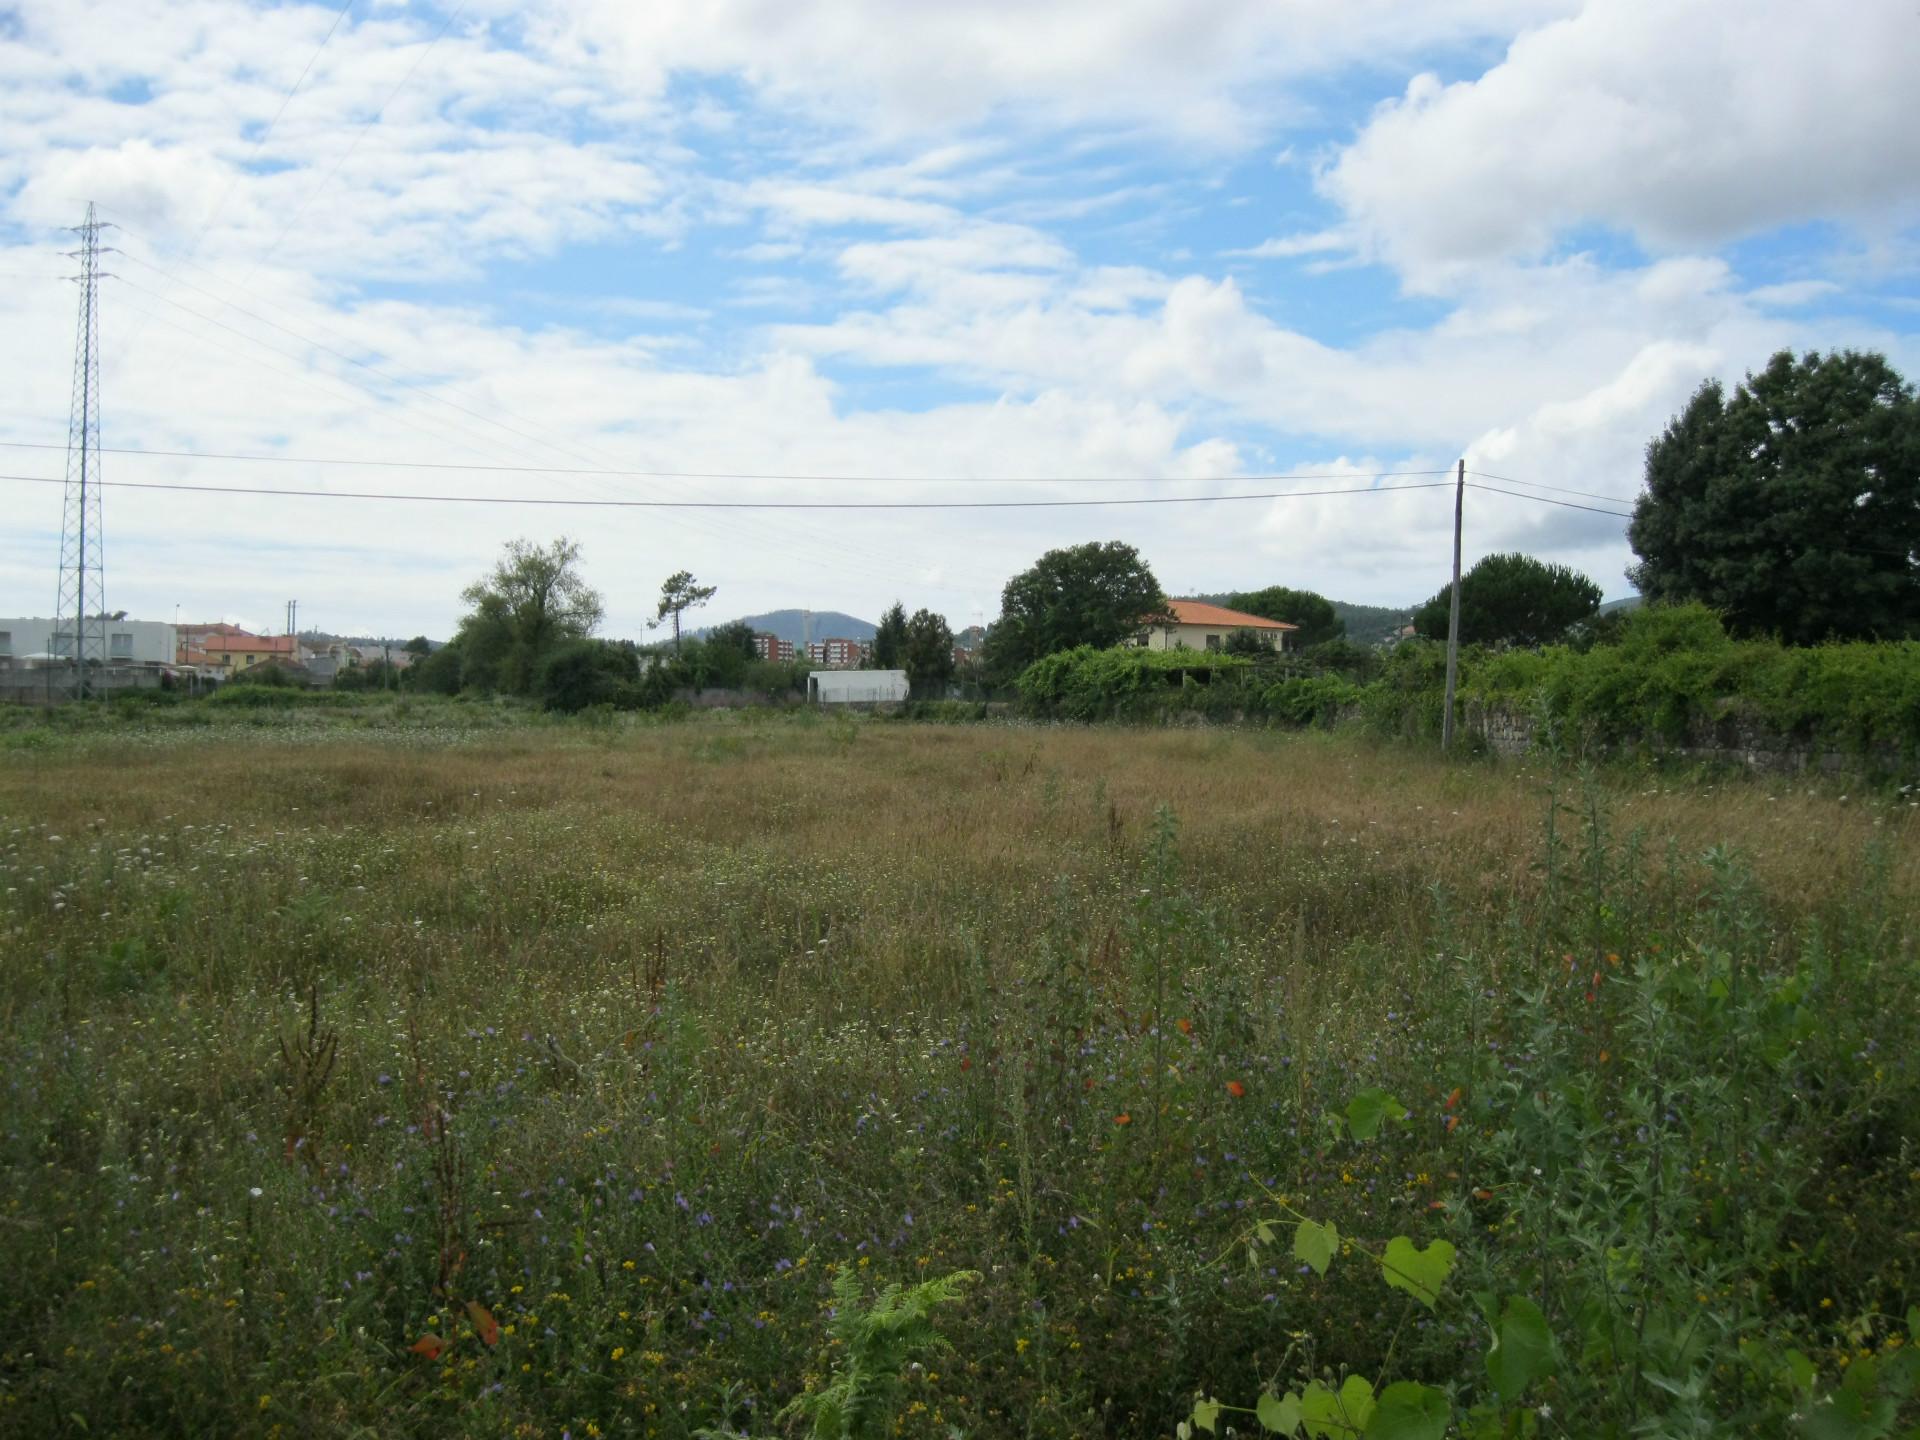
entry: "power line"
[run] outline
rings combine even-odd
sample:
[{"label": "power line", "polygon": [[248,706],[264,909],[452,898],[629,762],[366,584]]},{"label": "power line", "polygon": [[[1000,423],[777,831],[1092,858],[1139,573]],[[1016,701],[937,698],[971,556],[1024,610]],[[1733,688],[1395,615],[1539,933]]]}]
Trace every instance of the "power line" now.
[{"label": "power line", "polygon": [[[107,447],[105,453],[135,456],[230,462],[500,473],[555,474],[608,477],[703,479],[816,483],[939,484],[1222,483],[1259,483],[1304,480],[1428,477],[1448,474],[1447,470],[1398,470],[1331,475],[1321,472],[1250,474],[1223,476],[936,476],[815,474],[725,471],[646,470],[610,468],[581,468],[355,458],[333,458],[120,447]],[[48,442],[0,441],[0,447],[33,449],[63,449]]]},{"label": "power line", "polygon": [[[383,379],[416,391],[424,397],[481,421],[532,445],[537,449],[544,449],[572,455],[576,458],[594,458],[593,452],[578,446],[554,441],[507,424],[495,415],[487,414],[470,408],[439,394],[423,380],[410,380],[390,372],[295,330],[251,311],[216,293],[190,281],[180,281],[207,296],[215,302],[279,331],[310,347],[324,351],[379,376]],[[132,285],[144,293],[150,294],[196,318],[225,330],[285,358],[292,358],[248,332],[214,319],[141,287]],[[808,537],[815,552],[835,551],[859,562],[872,572],[871,557],[852,550],[831,536],[814,533]],[[732,538],[703,525],[693,518],[682,515],[676,517],[679,524],[688,529],[708,535],[713,538]],[[347,381],[382,403],[390,401],[391,397],[379,393],[344,374],[337,374],[331,377]],[[147,268],[169,278],[180,279],[171,272],[135,257],[131,257]],[[534,423],[503,407],[495,407],[501,413],[528,424]],[[566,476],[572,473],[566,470],[547,469],[544,473]],[[243,285],[237,285],[243,293],[254,294]],[[672,479],[677,477],[663,475],[656,478]],[[300,376],[310,383],[314,383],[309,376]],[[527,467],[531,471],[539,471],[541,467]],[[817,562],[821,568],[825,568],[825,561]],[[350,338],[342,336],[344,342],[351,343]],[[475,448],[472,440],[465,442]],[[150,239],[145,242],[150,245],[155,244]],[[275,309],[271,302],[263,302]],[[416,424],[412,428],[421,428]]]},{"label": "power line", "polygon": [[367,134],[383,117],[386,109],[406,86],[464,9],[467,0],[461,0],[448,13],[443,23],[376,111],[358,130],[349,146],[319,183],[311,188],[289,214],[281,229],[257,259],[249,275],[258,271],[285,239],[302,213],[354,155]]},{"label": "power line", "polygon": [[1632,513],[1605,509],[1552,498],[1546,496],[1528,494],[1474,482],[1470,488],[1527,500],[1537,503],[1559,506],[1629,520],[1633,518]]},{"label": "power line", "polygon": [[1530,489],[1537,489],[1622,504],[1635,504],[1635,497],[1630,497],[1579,490],[1473,470],[1469,470],[1468,474],[1504,483],[1521,485]]},{"label": "power line", "polygon": [[[550,506],[576,508],[773,511],[812,510],[943,510],[1069,508],[1182,505],[1255,500],[1279,500],[1350,495],[1369,495],[1448,488],[1444,482],[1426,482],[1410,485],[1212,495],[1084,499],[941,501],[759,501],[613,499],[526,496],[457,495],[387,492],[302,490],[267,487],[207,485],[165,482],[103,481],[117,488],[194,493],[432,503]],[[63,483],[56,477],[0,474],[0,480],[30,483]]]},{"label": "power line", "polygon": [[[243,165],[252,162],[273,132],[341,24],[358,0],[345,0],[319,44],[309,56],[298,77],[284,95],[278,107],[264,129],[249,148]],[[190,262],[230,199],[241,178],[242,169],[237,166],[218,199],[199,227],[184,255]],[[136,330],[122,345],[122,354],[138,339],[140,331]]]}]

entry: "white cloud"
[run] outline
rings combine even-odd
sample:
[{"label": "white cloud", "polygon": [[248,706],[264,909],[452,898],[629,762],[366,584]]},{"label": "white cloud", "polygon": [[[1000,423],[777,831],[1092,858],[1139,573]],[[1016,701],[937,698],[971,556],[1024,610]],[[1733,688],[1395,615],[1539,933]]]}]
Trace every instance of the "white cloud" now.
[{"label": "white cloud", "polygon": [[1373,247],[1420,284],[1444,283],[1459,267],[1507,256],[1541,254],[1568,232],[1589,224],[1617,228],[1660,250],[1706,246],[1766,228],[1818,218],[1836,218],[1873,230],[1912,222],[1920,203],[1920,128],[1911,124],[1911,60],[1920,50],[1920,12],[1905,4],[1869,3],[1836,8],[1797,0],[1755,0],[1736,9],[1707,0],[1592,0],[1578,14],[1520,35],[1502,63],[1475,79],[1444,85],[1430,73],[1416,77],[1398,100],[1386,102],[1321,178],[1326,192]]},{"label": "white cloud", "polygon": [[1353,237],[1340,229],[1325,229],[1272,238],[1252,247],[1225,251],[1226,255],[1250,258],[1277,259],[1296,258],[1304,256],[1346,253],[1354,249]]},{"label": "white cloud", "polygon": [[1387,0],[1213,0],[1203,5],[1170,5],[1161,0],[953,0],[937,5],[902,6],[887,0],[847,0],[828,7],[795,5],[782,0],[668,0],[636,6],[621,0],[571,0],[545,9],[536,35],[545,48],[604,58],[641,93],[659,93],[676,70],[742,75],[769,99],[892,137],[970,127],[991,118],[1014,118],[1050,127],[1125,121],[1207,143],[1240,143],[1252,137],[1259,118],[1296,103],[1276,83],[1358,64],[1382,66],[1431,46],[1508,33],[1519,20],[1564,12],[1570,0],[1427,0],[1414,7]]}]

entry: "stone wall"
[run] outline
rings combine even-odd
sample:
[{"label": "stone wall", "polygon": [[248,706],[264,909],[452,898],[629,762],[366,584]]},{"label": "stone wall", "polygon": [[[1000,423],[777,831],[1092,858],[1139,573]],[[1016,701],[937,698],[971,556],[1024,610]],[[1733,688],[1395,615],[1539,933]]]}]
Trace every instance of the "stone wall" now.
[{"label": "stone wall", "polygon": [[[1594,743],[1576,735],[1564,737],[1570,752],[1615,758],[1642,755],[1665,759],[1738,766],[1754,773],[1798,774],[1803,772],[1894,774],[1910,773],[1920,768],[1920,757],[1904,754],[1899,746],[1883,745],[1864,749],[1826,744],[1780,733],[1733,709],[1714,720],[1699,718],[1677,739],[1652,735],[1635,742]],[[1521,756],[1534,750],[1538,722],[1532,714],[1469,701],[1462,704],[1462,725],[1467,733],[1483,741],[1495,754]]]}]

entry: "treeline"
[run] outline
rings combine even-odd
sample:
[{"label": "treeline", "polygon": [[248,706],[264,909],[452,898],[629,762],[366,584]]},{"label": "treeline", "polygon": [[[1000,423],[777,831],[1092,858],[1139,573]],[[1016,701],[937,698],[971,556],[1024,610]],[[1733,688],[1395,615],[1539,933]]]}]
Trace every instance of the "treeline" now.
[{"label": "treeline", "polygon": [[[1920,641],[1847,641],[1795,647],[1771,638],[1731,636],[1718,614],[1700,604],[1611,613],[1578,626],[1564,642],[1531,649],[1469,645],[1462,652],[1457,719],[1493,711],[1553,729],[1568,745],[1622,748],[1773,742],[1920,756]],[[1445,646],[1416,637],[1384,652],[1336,642],[1295,654],[1265,655],[1081,647],[1045,657],[1023,672],[1017,684],[1023,711],[1037,718],[1170,722],[1185,716],[1286,726],[1357,724],[1389,737],[1438,738],[1444,705]]]}]

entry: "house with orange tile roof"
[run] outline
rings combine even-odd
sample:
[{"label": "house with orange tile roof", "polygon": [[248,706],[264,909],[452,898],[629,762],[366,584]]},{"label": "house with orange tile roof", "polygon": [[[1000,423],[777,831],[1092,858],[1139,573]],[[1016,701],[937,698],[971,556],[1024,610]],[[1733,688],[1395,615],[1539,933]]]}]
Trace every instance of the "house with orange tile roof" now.
[{"label": "house with orange tile roof", "polygon": [[1276,650],[1286,650],[1288,637],[1298,626],[1195,600],[1174,599],[1168,602],[1169,619],[1143,630],[1134,643],[1146,648],[1164,650],[1220,650],[1225,644],[1228,636],[1239,630],[1251,631]]},{"label": "house with orange tile roof", "polygon": [[296,638],[290,635],[276,636],[257,636],[242,631],[235,633],[209,633],[201,636],[198,645],[189,648],[187,662],[210,667],[224,677],[229,677],[260,664],[272,661],[291,666],[300,664]]}]

